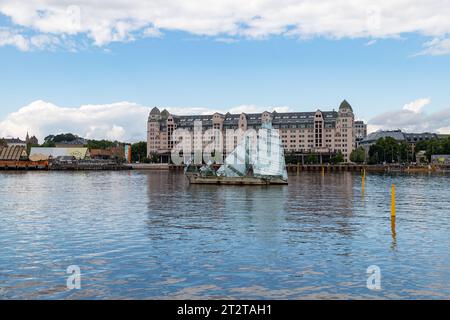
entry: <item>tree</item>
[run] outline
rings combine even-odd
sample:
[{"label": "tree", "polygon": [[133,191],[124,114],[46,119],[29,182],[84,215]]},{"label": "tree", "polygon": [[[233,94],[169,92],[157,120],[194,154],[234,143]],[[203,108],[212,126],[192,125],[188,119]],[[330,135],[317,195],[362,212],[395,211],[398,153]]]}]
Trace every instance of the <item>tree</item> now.
[{"label": "tree", "polygon": [[441,138],[417,142],[415,150],[418,151],[425,151],[425,154],[429,161],[431,161],[431,155],[442,154],[450,154],[450,137],[443,137],[445,138]]},{"label": "tree", "polygon": [[143,141],[139,142],[132,144],[131,148],[132,150],[132,161],[135,161],[146,162],[144,161],[147,157],[147,143]]},{"label": "tree", "polygon": [[106,150],[114,147],[121,144],[121,143],[117,141],[112,141],[106,140],[102,139],[104,140],[88,140],[87,147],[87,148],[92,149],[101,149]]},{"label": "tree", "polygon": [[7,145],[6,141],[4,139],[0,139],[0,149],[2,147],[6,147]]},{"label": "tree", "polygon": [[317,164],[319,162],[318,159],[317,155],[316,155],[311,154],[306,157],[305,162],[307,164]]},{"label": "tree", "polygon": [[155,153],[151,153],[150,156],[150,158],[148,158],[148,162],[155,163],[157,163],[159,160],[159,158],[157,154]]},{"label": "tree", "polygon": [[288,164],[295,164],[299,161],[297,161],[297,157],[294,151],[291,151],[291,152],[285,155],[285,162]]},{"label": "tree", "polygon": [[412,161],[413,159],[412,151],[411,147],[407,142],[403,141],[398,141],[391,137],[384,137],[386,138],[381,138],[374,144],[370,146],[369,151],[369,164],[384,163],[392,163],[396,162],[398,163]]},{"label": "tree", "polygon": [[330,161],[332,164],[336,164],[344,162],[344,158],[342,153],[340,152],[342,151],[337,151],[339,152],[335,155],[331,157]]},{"label": "tree", "polygon": [[351,152],[350,156],[350,160],[353,162],[358,163],[364,163],[365,161],[366,156],[365,154],[365,150],[363,147],[359,147]]}]

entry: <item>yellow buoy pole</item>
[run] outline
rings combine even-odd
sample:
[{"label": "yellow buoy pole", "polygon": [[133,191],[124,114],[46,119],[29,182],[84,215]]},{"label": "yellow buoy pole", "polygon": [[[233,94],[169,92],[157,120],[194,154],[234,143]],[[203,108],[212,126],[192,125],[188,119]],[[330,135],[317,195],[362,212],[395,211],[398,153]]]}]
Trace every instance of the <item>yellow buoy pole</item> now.
[{"label": "yellow buoy pole", "polygon": [[362,180],[361,184],[362,188],[361,191],[362,189],[362,196],[364,196],[365,188],[365,177],[366,176],[362,175]]},{"label": "yellow buoy pole", "polygon": [[395,186],[396,185],[392,184],[391,191],[391,224],[392,244],[392,248],[395,249],[396,247],[396,203]]},{"label": "yellow buoy pole", "polygon": [[364,196],[365,190],[365,169],[361,169],[361,188],[362,196]]},{"label": "yellow buoy pole", "polygon": [[396,203],[395,186],[396,185],[392,184],[391,191],[391,217],[395,217],[396,215]]},{"label": "yellow buoy pole", "polygon": [[393,238],[395,238],[396,234],[396,220],[395,216],[391,216],[391,230]]}]

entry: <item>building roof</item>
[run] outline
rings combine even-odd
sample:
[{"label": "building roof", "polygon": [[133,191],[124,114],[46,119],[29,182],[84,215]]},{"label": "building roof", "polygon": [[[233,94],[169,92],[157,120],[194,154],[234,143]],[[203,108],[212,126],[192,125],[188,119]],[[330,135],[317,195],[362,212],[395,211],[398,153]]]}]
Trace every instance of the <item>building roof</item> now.
[{"label": "building roof", "polygon": [[404,141],[405,139],[404,134],[400,131],[402,130],[384,131],[380,131],[382,130],[371,133],[361,141],[361,144],[366,144],[370,143],[375,142],[382,138],[390,137],[398,141]]},{"label": "building roof", "polygon": [[0,148],[0,160],[7,161],[16,161],[20,160],[21,157],[27,157],[26,148],[22,146],[14,146],[12,147],[6,147]]},{"label": "building roof", "polygon": [[[293,112],[281,113],[273,112],[270,113],[274,127],[281,125],[297,125],[302,126],[313,125],[316,112]],[[185,116],[172,116],[179,127],[189,127],[193,126],[195,121],[202,121],[202,126],[212,126],[213,115],[189,115]],[[338,116],[338,112],[334,111],[321,111],[326,127],[333,127]],[[248,126],[261,125],[261,117],[262,113],[244,113]],[[223,124],[226,126],[238,124],[242,114],[233,114],[227,113],[223,116],[224,120]]]},{"label": "building roof", "polygon": [[155,107],[151,110],[150,114],[154,115],[158,115],[160,114],[160,110],[156,107]]},{"label": "building roof", "polygon": [[4,138],[3,140],[8,144],[26,144],[26,141],[22,141],[21,139],[17,138]]},{"label": "building roof", "polygon": [[438,138],[438,135],[434,133],[430,133],[426,132],[427,133],[404,133],[405,139],[411,142],[416,141],[429,140]]},{"label": "building roof", "polygon": [[350,109],[353,113],[353,110],[350,104],[345,100],[344,99],[340,105],[339,110],[344,109],[342,108],[346,108]]},{"label": "building roof", "polygon": [[433,139],[438,138],[437,134],[433,133],[403,133],[401,130],[383,131],[380,130],[369,134],[368,136],[361,141],[361,144],[370,144],[375,142],[379,139],[389,137],[393,138],[398,141],[402,141],[415,142]]}]

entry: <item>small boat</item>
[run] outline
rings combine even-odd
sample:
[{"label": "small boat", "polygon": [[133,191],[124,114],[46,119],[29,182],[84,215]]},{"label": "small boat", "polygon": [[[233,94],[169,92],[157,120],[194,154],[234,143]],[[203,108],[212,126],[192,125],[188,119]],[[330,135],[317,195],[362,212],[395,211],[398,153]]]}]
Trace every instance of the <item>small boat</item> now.
[{"label": "small boat", "polygon": [[271,122],[265,122],[257,133],[253,131],[249,133],[245,133],[241,141],[233,151],[227,156],[223,165],[216,171],[210,162],[200,168],[196,166],[192,166],[189,161],[185,168],[185,174],[190,184],[209,184],[232,185],[284,185],[288,184],[288,179],[284,155],[284,151],[278,131],[273,129]]}]

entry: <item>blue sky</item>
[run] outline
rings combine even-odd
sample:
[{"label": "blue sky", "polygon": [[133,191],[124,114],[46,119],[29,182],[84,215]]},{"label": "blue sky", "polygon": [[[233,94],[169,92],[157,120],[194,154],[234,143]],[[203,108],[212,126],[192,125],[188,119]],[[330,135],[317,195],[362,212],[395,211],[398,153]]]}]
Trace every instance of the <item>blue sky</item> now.
[{"label": "blue sky", "polygon": [[[14,11],[4,9],[8,14],[0,14],[0,69],[3,75],[0,79],[0,124],[4,125],[3,135],[23,134],[24,129],[18,129],[21,125],[43,134],[48,133],[37,124],[20,123],[11,114],[36,101],[44,101],[60,108],[79,108],[84,105],[107,105],[125,101],[144,107],[158,106],[180,111],[195,108],[227,111],[238,106],[251,106],[258,110],[282,107],[295,111],[327,110],[338,107],[342,99],[347,99],[353,107],[357,117],[373,123],[373,128],[382,127],[386,118],[386,127],[398,126],[407,129],[426,129],[435,130],[450,127],[450,116],[435,125],[422,126],[411,123],[393,122],[391,118],[402,115],[405,105],[421,99],[427,99],[414,113],[419,117],[424,112],[429,122],[440,114],[447,117],[450,106],[450,54],[424,52],[431,40],[441,41],[422,32],[408,32],[389,37],[353,36],[331,37],[319,33],[307,37],[282,34],[269,34],[262,37],[237,36],[219,32],[209,35],[189,30],[158,30],[155,36],[143,37],[136,36],[98,43],[98,39],[87,31],[65,35],[64,31],[58,32],[58,44],[53,46],[46,43],[32,46],[31,37],[35,35],[54,36],[56,31],[38,30],[45,27],[28,26],[27,22],[13,23]],[[30,45],[24,48],[7,36],[23,37]],[[20,8],[16,10],[33,10]]]}]

